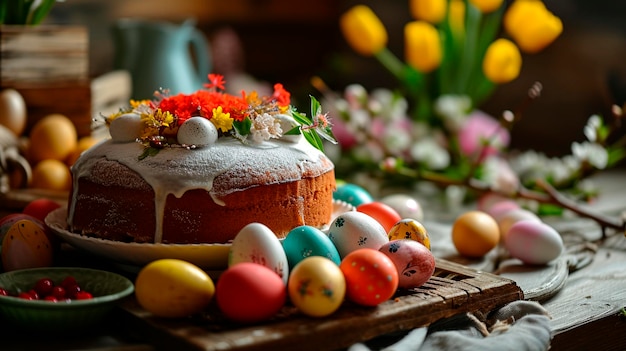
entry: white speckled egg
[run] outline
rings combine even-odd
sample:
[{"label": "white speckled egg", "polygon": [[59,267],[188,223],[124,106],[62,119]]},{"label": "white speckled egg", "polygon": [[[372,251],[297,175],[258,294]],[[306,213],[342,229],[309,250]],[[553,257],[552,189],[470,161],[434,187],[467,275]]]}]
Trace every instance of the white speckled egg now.
[{"label": "white speckled egg", "polygon": [[195,116],[197,117],[192,117],[185,121],[179,128],[177,136],[178,141],[180,144],[193,145],[200,147],[216,143],[218,137],[218,133],[217,129],[211,121],[203,117]]},{"label": "white speckled egg", "polygon": [[289,267],[286,254],[279,240],[272,230],[263,224],[259,223],[250,223],[240,230],[232,242],[229,254],[228,266],[231,267],[238,263],[245,262],[249,262],[262,265],[270,269],[279,275],[285,284],[287,283],[289,274]]},{"label": "white speckled egg", "polygon": [[422,207],[418,201],[414,198],[408,195],[404,194],[394,194],[383,197],[380,201],[396,210],[402,218],[410,218],[414,219],[418,221],[422,221],[424,216]]},{"label": "white speckled egg", "polygon": [[350,211],[342,214],[336,217],[332,222],[328,230],[328,236],[334,244],[338,251],[342,259],[349,253],[357,249],[364,248],[369,248],[377,250],[384,244],[389,241],[386,231],[380,223],[367,214],[356,211]]},{"label": "white speckled egg", "polygon": [[498,224],[500,231],[501,241],[505,240],[509,230],[511,226],[518,222],[522,220],[531,220],[537,222],[541,222],[541,219],[537,215],[530,211],[521,208],[517,208],[506,212],[500,215],[496,220]]},{"label": "white speckled egg", "polygon": [[109,127],[109,132],[114,143],[123,143],[134,142],[139,137],[140,137],[144,127],[144,123],[139,114],[131,113],[127,113],[115,118],[111,123]]},{"label": "white speckled egg", "polygon": [[521,220],[511,226],[504,242],[506,248],[512,256],[517,258],[528,264],[540,265],[545,264],[559,257],[564,248],[563,242],[559,233],[553,228],[545,223],[532,220]]},{"label": "white speckled egg", "polygon": [[398,286],[402,288],[416,288],[428,281],[434,272],[436,265],[434,255],[423,245],[413,240],[404,239],[393,240],[382,246],[379,250],[392,260],[398,271],[399,277],[399,282]]}]

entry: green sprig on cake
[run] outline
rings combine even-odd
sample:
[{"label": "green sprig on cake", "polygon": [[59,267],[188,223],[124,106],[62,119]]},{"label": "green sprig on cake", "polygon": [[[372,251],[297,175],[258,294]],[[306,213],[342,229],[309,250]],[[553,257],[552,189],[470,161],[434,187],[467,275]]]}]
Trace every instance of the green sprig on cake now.
[{"label": "green sprig on cake", "polygon": [[225,82],[223,76],[216,74],[209,74],[205,89],[189,94],[180,94],[169,96],[168,91],[156,91],[154,100],[131,100],[129,107],[107,117],[106,121],[114,141],[126,142],[134,140],[144,144],[146,148],[140,159],[156,154],[160,149],[170,146],[178,146],[192,149],[213,144],[221,137],[233,137],[246,144],[255,145],[271,139],[278,139],[301,134],[316,148],[323,151],[323,138],[336,144],[332,131],[329,117],[323,112],[320,104],[315,97],[311,96],[311,116],[299,112],[292,106],[290,93],[279,83],[275,84],[273,94],[269,96],[259,96],[256,90],[248,93],[242,91],[241,97],[225,93]]}]

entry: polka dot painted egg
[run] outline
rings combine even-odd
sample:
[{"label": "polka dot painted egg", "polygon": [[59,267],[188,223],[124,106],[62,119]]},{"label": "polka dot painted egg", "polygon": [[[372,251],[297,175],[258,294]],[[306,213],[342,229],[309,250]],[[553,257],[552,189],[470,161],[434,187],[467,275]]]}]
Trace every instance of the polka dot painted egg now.
[{"label": "polka dot painted egg", "polygon": [[347,183],[342,185],[339,185],[333,194],[333,198],[336,200],[340,200],[350,204],[356,207],[357,206],[374,201],[372,195],[364,188],[354,184]]},{"label": "polka dot painted egg", "polygon": [[340,264],[340,268],[344,275],[346,280],[346,294],[348,299],[360,305],[369,306],[375,306],[390,299],[395,293],[398,287],[399,278],[397,268],[388,256],[378,250],[368,249],[359,249],[352,252],[345,257]]},{"label": "polka dot painted egg", "polygon": [[399,279],[399,287],[404,288],[414,288],[419,287],[429,280],[435,269],[435,262],[434,255],[423,245],[413,240],[405,239],[394,240],[382,246],[379,250],[392,260],[398,271]]},{"label": "polka dot painted egg", "polygon": [[377,250],[384,244],[389,241],[386,233],[382,225],[377,221],[368,215],[357,211],[350,211],[342,214],[336,217],[330,225],[328,232],[328,236],[334,244],[342,258],[353,251],[362,248],[369,248]]},{"label": "polka dot painted egg", "polygon": [[288,285],[288,292],[290,300],[300,311],[309,316],[316,317],[321,317],[329,315],[336,311],[343,303],[346,291],[346,284],[344,276],[338,265],[324,257],[318,256],[306,257],[293,268]]},{"label": "polka dot painted egg", "polygon": [[396,223],[388,233],[389,240],[410,239],[416,241],[420,243],[430,250],[431,247],[430,242],[430,238],[428,233],[425,227],[419,221],[412,219],[402,219]]},{"label": "polka dot painted egg", "polygon": [[178,131],[177,138],[179,143],[189,145],[194,145],[199,147],[214,144],[218,138],[218,131],[211,121],[203,117],[191,117],[180,126]]}]

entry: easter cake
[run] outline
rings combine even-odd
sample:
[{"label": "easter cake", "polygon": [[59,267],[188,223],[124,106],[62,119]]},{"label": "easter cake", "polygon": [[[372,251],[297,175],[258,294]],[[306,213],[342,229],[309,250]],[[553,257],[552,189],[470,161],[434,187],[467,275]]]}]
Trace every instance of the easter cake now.
[{"label": "easter cake", "polygon": [[152,101],[132,101],[129,108],[106,118],[111,137],[83,153],[72,167],[73,184],[68,203],[68,229],[82,235],[125,242],[186,244],[199,243],[227,243],[247,224],[257,222],[265,224],[279,237],[283,237],[293,228],[302,225],[322,227],[330,223],[333,207],[332,198],[335,187],[334,165],[323,153],[320,135],[332,141],[332,133],[327,119],[316,100],[312,98],[311,118],[291,107],[289,93],[278,83],[271,96],[259,97],[255,92],[238,97],[223,92],[222,76],[210,74],[207,88],[188,95],[181,94],[169,96],[165,93],[157,93]]}]

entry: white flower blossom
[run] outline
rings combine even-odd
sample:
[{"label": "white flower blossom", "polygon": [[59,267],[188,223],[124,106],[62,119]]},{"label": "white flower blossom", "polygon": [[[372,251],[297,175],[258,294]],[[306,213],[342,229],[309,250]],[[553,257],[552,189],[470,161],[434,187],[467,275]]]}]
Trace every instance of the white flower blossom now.
[{"label": "white flower blossom", "polygon": [[429,169],[438,170],[444,169],[450,165],[450,156],[447,150],[439,145],[432,139],[428,138],[419,141],[412,146],[410,150],[410,153],[414,160],[425,164]]},{"label": "white flower blossom", "polygon": [[259,144],[263,142],[272,138],[279,138],[282,134],[282,129],[279,121],[269,114],[265,113],[257,116],[252,120],[252,125],[250,129],[250,133],[253,143]]},{"label": "white flower blossom", "polygon": [[606,149],[600,145],[596,143],[587,142],[581,143],[574,142],[571,146],[572,154],[582,162],[589,162],[593,166],[598,169],[603,169],[607,166],[608,162],[608,153]]},{"label": "white flower blossom", "polygon": [[453,131],[458,130],[467,116],[472,103],[471,99],[467,96],[463,95],[443,95],[436,99],[434,106],[434,111],[441,116],[448,127]]}]

